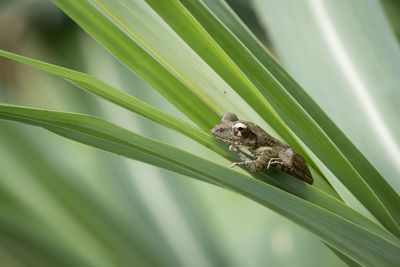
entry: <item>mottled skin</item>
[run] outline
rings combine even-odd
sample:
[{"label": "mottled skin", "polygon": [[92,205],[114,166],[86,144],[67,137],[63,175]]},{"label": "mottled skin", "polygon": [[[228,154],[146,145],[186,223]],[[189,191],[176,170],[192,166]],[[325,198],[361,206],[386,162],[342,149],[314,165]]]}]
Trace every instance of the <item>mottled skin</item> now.
[{"label": "mottled skin", "polygon": [[[245,165],[251,172],[257,172],[262,170],[271,166],[275,167],[289,174],[310,184],[314,183],[306,161],[289,146],[274,138],[258,126],[250,122],[239,120],[235,114],[231,113],[226,113],[222,119],[222,123],[215,126],[211,132],[215,137],[227,143],[231,144],[229,149],[237,153],[243,161],[231,163],[230,167]],[[239,150],[240,145],[246,148],[256,159],[252,160]]]}]

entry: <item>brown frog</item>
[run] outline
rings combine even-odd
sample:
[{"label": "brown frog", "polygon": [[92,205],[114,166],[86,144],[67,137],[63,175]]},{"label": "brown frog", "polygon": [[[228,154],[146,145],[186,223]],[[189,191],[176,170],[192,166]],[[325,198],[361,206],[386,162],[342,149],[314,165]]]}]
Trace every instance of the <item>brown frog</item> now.
[{"label": "brown frog", "polygon": [[[222,123],[215,126],[211,132],[215,137],[227,143],[231,144],[229,149],[237,153],[243,161],[241,162],[234,162],[229,165],[231,167],[244,165],[253,172],[258,172],[266,168],[268,169],[272,166],[277,168],[289,174],[310,184],[314,182],[307,164],[303,157],[298,154],[288,145],[274,138],[266,132],[260,127],[250,122],[239,120],[235,114],[231,113],[226,113],[222,119]],[[252,160],[239,150],[240,146],[246,148],[256,159]]]}]

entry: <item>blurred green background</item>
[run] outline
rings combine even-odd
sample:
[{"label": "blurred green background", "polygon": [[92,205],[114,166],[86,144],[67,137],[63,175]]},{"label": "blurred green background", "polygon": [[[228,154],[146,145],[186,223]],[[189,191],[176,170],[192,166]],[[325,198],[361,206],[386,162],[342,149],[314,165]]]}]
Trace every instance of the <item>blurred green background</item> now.
[{"label": "blurred green background", "polygon": [[[215,186],[183,178],[176,174],[107,153],[60,137],[38,128],[0,121],[0,266],[254,266],[345,266],[343,262],[315,237],[289,221],[252,201]],[[1,0],[0,5],[0,48],[91,74],[183,120],[189,121],[146,83],[128,70],[49,1],[35,0]],[[204,157],[209,157],[205,148],[163,127],[76,88],[65,81],[9,60],[0,59],[0,102],[90,114],[100,116],[141,134],[176,146]],[[264,24],[260,23],[253,6],[249,1],[230,0],[229,4],[248,26],[267,47],[271,47],[270,37]],[[383,1],[391,6],[393,1]]]}]

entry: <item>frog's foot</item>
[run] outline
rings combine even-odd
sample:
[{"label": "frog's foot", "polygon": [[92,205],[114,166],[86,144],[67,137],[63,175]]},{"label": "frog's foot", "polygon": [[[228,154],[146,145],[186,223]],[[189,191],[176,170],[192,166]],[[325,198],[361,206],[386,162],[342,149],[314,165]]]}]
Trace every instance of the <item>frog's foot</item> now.
[{"label": "frog's foot", "polygon": [[242,162],[234,162],[230,163],[229,167],[232,168],[236,166],[238,166],[247,165],[248,163],[244,161]]},{"label": "frog's foot", "polygon": [[280,158],[272,158],[268,161],[267,168],[268,169],[269,169],[271,165],[279,164],[283,164],[283,163]]},{"label": "frog's foot", "polygon": [[230,151],[237,152],[238,154],[239,150],[236,146],[232,145],[230,145],[229,148]]},{"label": "frog's foot", "polygon": [[[235,146],[234,145],[230,145],[229,150],[234,152],[238,154],[242,160],[246,162],[251,161],[251,159],[250,159]],[[247,163],[245,164],[240,164],[243,165],[247,165]]]}]

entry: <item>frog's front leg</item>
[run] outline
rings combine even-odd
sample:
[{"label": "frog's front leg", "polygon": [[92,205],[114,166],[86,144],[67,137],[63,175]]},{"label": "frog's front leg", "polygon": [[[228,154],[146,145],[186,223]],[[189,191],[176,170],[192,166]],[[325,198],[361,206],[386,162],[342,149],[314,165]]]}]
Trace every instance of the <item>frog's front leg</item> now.
[{"label": "frog's front leg", "polygon": [[235,152],[239,154],[239,155],[243,161],[241,162],[234,162],[229,165],[229,167],[242,166],[246,166],[252,172],[258,172],[264,169],[268,164],[270,158],[265,156],[260,157],[255,160],[248,158],[245,154],[238,150],[235,146],[231,145],[230,150]]},{"label": "frog's front leg", "polygon": [[261,157],[257,158],[259,159],[253,160],[247,160],[240,162],[234,162],[229,165],[229,167],[240,166],[245,166],[252,172],[258,172],[264,169],[267,165],[269,161],[269,158]]},{"label": "frog's front leg", "polygon": [[249,158],[243,153],[235,146],[234,145],[230,145],[229,148],[229,150],[237,153],[243,161],[251,161],[251,159]]}]

